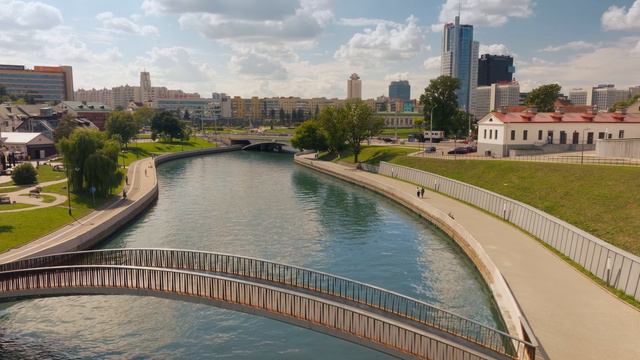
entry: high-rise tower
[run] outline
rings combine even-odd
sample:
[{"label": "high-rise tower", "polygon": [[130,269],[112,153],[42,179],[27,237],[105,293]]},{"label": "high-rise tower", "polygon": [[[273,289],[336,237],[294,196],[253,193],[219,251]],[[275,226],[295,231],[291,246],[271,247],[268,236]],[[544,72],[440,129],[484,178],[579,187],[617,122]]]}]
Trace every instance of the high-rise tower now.
[{"label": "high-rise tower", "polygon": [[145,71],[140,73],[140,92],[141,102],[145,104],[149,102],[153,101],[152,96],[153,93],[152,90],[150,78],[150,73]]},{"label": "high-rise tower", "polygon": [[473,110],[473,102],[475,90],[477,86],[479,42],[473,40],[473,25],[461,25],[459,16],[456,16],[454,24],[449,23],[444,25],[441,61],[441,74],[457,78],[460,82],[460,89],[457,91],[459,108],[468,111]]},{"label": "high-rise tower", "polygon": [[362,87],[360,78],[357,73],[353,73],[350,77],[348,81],[347,98],[347,100],[352,99],[362,99]]}]

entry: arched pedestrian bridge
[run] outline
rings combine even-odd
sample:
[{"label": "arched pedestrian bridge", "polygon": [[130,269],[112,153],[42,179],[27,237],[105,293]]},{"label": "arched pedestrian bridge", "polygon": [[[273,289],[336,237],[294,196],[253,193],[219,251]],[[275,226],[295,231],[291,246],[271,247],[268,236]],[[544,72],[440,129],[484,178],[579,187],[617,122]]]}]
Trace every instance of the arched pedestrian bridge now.
[{"label": "arched pedestrian bridge", "polygon": [[267,317],[334,336],[402,358],[411,359],[535,359],[535,346],[530,343],[425,303],[384,289],[329,274],[259,259],[209,252],[161,249],[116,249],[74,252],[31,258],[11,263],[0,265],[0,301],[12,301],[35,297],[100,294],[105,295],[140,295],[162,297],[206,304]]}]

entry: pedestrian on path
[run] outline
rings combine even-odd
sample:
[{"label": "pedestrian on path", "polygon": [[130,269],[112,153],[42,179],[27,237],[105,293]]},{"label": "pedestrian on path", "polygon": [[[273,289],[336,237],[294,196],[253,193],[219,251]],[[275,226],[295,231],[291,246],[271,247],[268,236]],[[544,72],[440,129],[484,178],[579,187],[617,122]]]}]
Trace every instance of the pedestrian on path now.
[{"label": "pedestrian on path", "polygon": [[126,185],[129,185],[129,182],[128,175],[125,175],[125,181]]},{"label": "pedestrian on path", "polygon": [[423,187],[421,187],[420,192],[421,198],[424,198],[425,188]]},{"label": "pedestrian on path", "polygon": [[123,188],[123,199],[125,199],[126,201],[127,197],[127,193],[125,188]]},{"label": "pedestrian on path", "polygon": [[147,177],[147,169],[145,169],[145,177]]},{"label": "pedestrian on path", "polygon": [[417,187],[417,197],[420,198],[421,192],[420,187]]}]

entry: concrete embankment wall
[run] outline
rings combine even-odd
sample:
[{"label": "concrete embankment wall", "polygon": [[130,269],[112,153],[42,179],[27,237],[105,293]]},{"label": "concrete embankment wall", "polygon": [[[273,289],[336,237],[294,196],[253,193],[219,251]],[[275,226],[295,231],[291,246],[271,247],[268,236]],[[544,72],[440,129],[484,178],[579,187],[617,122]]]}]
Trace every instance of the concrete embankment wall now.
[{"label": "concrete embankment wall", "polygon": [[295,162],[304,166],[358,185],[386,196],[413,211],[435,225],[453,239],[463,250],[476,266],[492,293],[510,335],[523,339],[534,339],[533,334],[520,309],[515,298],[498,268],[474,236],[461,225],[447,214],[423,201],[408,195],[391,186],[358,175],[357,171],[347,172],[337,172],[329,168],[313,165],[316,161],[300,156],[295,156]]},{"label": "concrete embankment wall", "polygon": [[[130,203],[127,208],[122,211],[116,213],[111,217],[105,221],[93,227],[82,234],[59,244],[55,245],[35,254],[30,254],[30,256],[52,254],[64,252],[82,250],[90,248],[114,233],[133,220],[151,205],[158,198],[159,188],[156,174],[154,174],[154,185],[150,188],[139,198]],[[242,147],[216,147],[183,152],[159,155],[153,159],[156,166],[174,160],[203,155],[227,152],[240,150]],[[137,165],[134,162],[130,168]],[[85,221],[86,217],[78,221]]]},{"label": "concrete embankment wall", "polygon": [[596,140],[596,152],[597,156],[602,157],[629,158],[640,159],[640,139],[611,139],[607,140]]}]

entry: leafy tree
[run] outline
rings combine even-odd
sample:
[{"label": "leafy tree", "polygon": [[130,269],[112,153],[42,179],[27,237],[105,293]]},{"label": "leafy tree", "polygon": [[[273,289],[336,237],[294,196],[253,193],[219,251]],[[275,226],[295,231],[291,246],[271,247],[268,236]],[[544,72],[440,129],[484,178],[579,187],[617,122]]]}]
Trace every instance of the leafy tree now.
[{"label": "leafy tree", "polygon": [[316,105],[314,113],[314,118],[317,119],[319,115],[319,105]]},{"label": "leafy tree", "polygon": [[184,121],[185,120],[189,120],[191,119],[191,115],[189,111],[187,110],[189,109],[185,109],[183,116]]},{"label": "leafy tree", "polygon": [[297,112],[297,122],[301,122],[305,120],[305,116],[304,111],[303,109],[298,109]]},{"label": "leafy tree", "polygon": [[383,118],[378,116],[371,116],[367,127],[367,131],[366,135],[367,143],[370,144],[370,139],[381,134],[385,126],[385,123]]},{"label": "leafy tree", "polygon": [[346,138],[346,132],[343,119],[344,115],[344,112],[340,112],[337,108],[331,106],[323,109],[319,116],[319,121],[321,126],[324,130],[327,138],[327,148],[329,152],[338,153],[345,148]]},{"label": "leafy tree", "polygon": [[[68,138],[63,138],[59,143],[59,149],[64,157],[65,166],[69,172],[69,178],[71,185],[71,189],[75,192],[81,192],[87,190],[90,184],[86,182],[87,178],[86,172],[88,167],[94,166],[87,160],[94,154],[99,153],[110,158],[117,165],[118,147],[113,141],[107,141],[106,134],[94,129],[76,128]],[[100,167],[101,171],[99,175],[110,179],[113,176],[118,176],[113,174],[118,169]],[[94,181],[94,172],[88,180]],[[92,167],[92,171],[96,170]]]},{"label": "leafy tree", "polygon": [[462,137],[468,135],[469,119],[469,113],[459,110],[452,116],[450,123],[450,129],[449,134],[458,137]]},{"label": "leafy tree", "polygon": [[30,162],[26,162],[17,166],[16,166],[12,173],[11,177],[13,181],[16,185],[28,185],[33,184],[37,182],[37,171]]},{"label": "leafy tree", "polygon": [[529,106],[536,107],[539,112],[550,112],[555,111],[554,104],[557,99],[561,89],[560,85],[556,84],[547,84],[534,89],[529,93],[526,99],[526,104]]},{"label": "leafy tree", "polygon": [[149,126],[153,117],[155,113],[153,109],[148,107],[141,107],[136,109],[133,113],[133,118],[139,128],[146,126]]},{"label": "leafy tree", "polygon": [[127,112],[116,111],[111,113],[107,119],[105,127],[108,137],[112,138],[116,135],[119,135],[120,142],[126,146],[130,141],[138,133],[138,126],[131,113]]},{"label": "leafy tree", "polygon": [[106,141],[101,149],[87,157],[84,168],[84,180],[87,188],[94,187],[96,195],[105,197],[113,192],[113,191],[121,183],[123,174],[118,171],[117,159],[119,150],[117,145],[112,141]]},{"label": "leafy tree", "polygon": [[64,138],[68,138],[75,128],[78,126],[76,122],[74,122],[74,116],[67,114],[61,118],[61,119],[58,123],[58,125],[54,132],[54,139],[57,143]]},{"label": "leafy tree", "polygon": [[338,113],[342,111],[343,115],[339,117],[343,122],[346,138],[346,142],[351,149],[354,156],[354,162],[358,163],[358,156],[361,151],[361,144],[372,131],[379,133],[383,128],[375,129],[373,128],[379,126],[379,122],[374,117],[373,109],[361,100],[347,102],[344,107],[338,109]]},{"label": "leafy tree", "polygon": [[183,141],[187,141],[190,139],[193,132],[192,128],[183,123],[182,126],[181,134],[180,139]]},{"label": "leafy tree", "polygon": [[415,119],[414,120],[414,127],[418,129],[420,129],[425,122],[425,121],[426,120],[417,118]]},{"label": "leafy tree", "polygon": [[183,135],[183,126],[177,116],[173,112],[167,111],[161,111],[156,113],[152,119],[151,124],[152,132],[165,139],[170,141],[174,138],[181,138]]},{"label": "leafy tree", "polygon": [[298,118],[298,114],[296,110],[292,110],[291,117],[291,122],[297,122]]},{"label": "leafy tree", "polygon": [[629,99],[616,102],[612,107],[607,110],[610,112],[615,112],[618,110],[625,109],[632,105],[633,104],[639,99],[640,99],[640,94],[636,95]]},{"label": "leafy tree", "polygon": [[275,109],[271,108],[273,109],[270,109],[269,113],[269,117],[271,120],[275,119]]},{"label": "leafy tree", "polygon": [[301,151],[306,149],[311,150],[322,151],[327,149],[327,137],[318,120],[307,120],[297,127],[291,140],[292,145],[296,148],[300,149]]},{"label": "leafy tree", "polygon": [[[452,123],[453,117],[458,113],[458,100],[456,92],[460,86],[459,79],[443,75],[431,80],[424,93],[420,97],[420,102],[424,107],[424,118],[433,121],[433,130],[438,131],[443,131],[450,133],[455,130]],[[434,119],[430,119],[432,108],[433,110]]]}]

